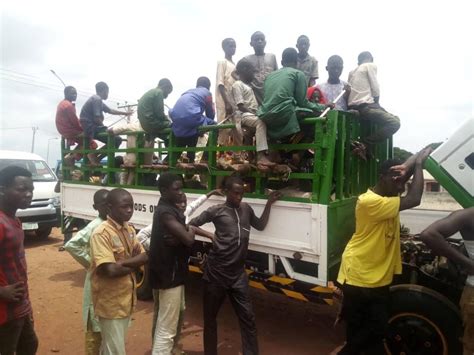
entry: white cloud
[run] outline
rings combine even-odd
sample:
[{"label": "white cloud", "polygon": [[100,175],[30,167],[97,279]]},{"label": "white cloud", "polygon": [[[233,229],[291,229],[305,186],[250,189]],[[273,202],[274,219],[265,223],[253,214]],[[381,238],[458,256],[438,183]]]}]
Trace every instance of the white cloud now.
[{"label": "white cloud", "polygon": [[[267,52],[274,52],[279,59],[283,49],[294,45],[299,34],[307,34],[311,40],[310,52],[318,59],[321,81],[326,79],[325,62],[332,53],[341,55],[345,62],[344,79],[355,65],[358,52],[370,49],[378,66],[381,86],[381,103],[387,110],[401,116],[402,127],[395,137],[395,145],[414,152],[430,142],[443,140],[451,129],[472,114],[473,61],[468,1],[430,2],[331,1],[323,2],[293,1],[289,3],[262,1],[126,1],[87,1],[68,3],[57,1],[13,1],[2,4],[1,127],[39,126],[36,149],[39,154],[46,156],[48,139],[57,135],[54,126],[55,109],[62,96],[62,85],[49,73],[52,68],[69,84],[75,86],[85,94],[78,97],[77,108],[81,107],[97,81],[105,81],[110,85],[110,97],[135,102],[146,90],[155,86],[161,77],[171,78],[175,90],[166,102],[171,106],[182,92],[194,86],[197,76],[205,75],[214,80],[216,61],[223,56],[220,43],[224,37],[234,37],[237,42],[236,60],[252,52],[249,43],[251,33],[261,29],[267,36]],[[30,149],[31,129],[21,130],[2,130],[0,148]],[[59,157],[56,142],[50,141],[50,156]]]}]

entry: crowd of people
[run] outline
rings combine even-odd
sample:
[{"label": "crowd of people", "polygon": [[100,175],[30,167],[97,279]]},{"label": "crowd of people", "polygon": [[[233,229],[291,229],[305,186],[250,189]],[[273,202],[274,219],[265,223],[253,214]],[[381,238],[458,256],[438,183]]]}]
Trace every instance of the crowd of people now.
[{"label": "crowd of people", "polygon": [[[149,281],[153,288],[154,310],[151,345],[153,354],[180,354],[178,343],[185,310],[184,289],[188,272],[188,258],[196,234],[208,238],[212,244],[204,271],[203,282],[204,354],[217,354],[217,314],[227,295],[235,311],[241,329],[243,354],[258,354],[257,330],[245,266],[251,228],[263,230],[268,223],[272,205],[280,196],[279,191],[270,194],[261,216],[257,218],[251,206],[243,201],[243,182],[239,176],[229,176],[224,183],[224,189],[212,191],[187,206],[186,196],[182,191],[182,176],[163,172],[158,181],[160,196],[151,225],[143,229],[138,235],[129,223],[134,210],[133,197],[127,190],[120,188],[110,190],[100,189],[94,194],[92,207],[99,215],[66,243],[66,249],[87,271],[84,287],[83,310],[86,354],[125,354],[125,341],[136,299],[136,271],[147,262],[150,270]],[[346,322],[346,342],[333,354],[380,354],[384,352],[384,339],[388,325],[389,289],[395,275],[401,273],[399,212],[419,205],[423,189],[423,165],[431,150],[424,150],[402,163],[393,159],[382,163],[377,184],[359,197],[356,206],[356,229],[344,251],[337,281],[343,292],[343,303],[339,317]],[[30,171],[13,165],[0,170],[0,351],[1,355],[36,354],[38,341],[33,324],[33,314],[29,296],[25,253],[23,245],[24,234],[19,219],[15,217],[17,209],[28,207],[32,199],[34,187]],[[473,243],[474,237],[474,207],[453,213],[429,227],[421,234],[422,240],[436,252],[463,266],[470,275],[474,274]],[[472,307],[474,295],[472,281],[469,275],[460,303],[465,327],[463,342],[466,354],[473,352]],[[211,206],[197,217],[190,219],[191,214],[212,194],[225,195],[225,202]],[[461,232],[468,252],[467,256],[447,244],[445,239],[457,231]],[[212,222],[216,232],[211,233],[199,227]],[[407,181],[414,176],[406,196],[401,197]]]},{"label": "crowd of people", "polygon": [[[243,145],[245,134],[249,136],[251,145],[255,139],[257,156],[243,157],[237,151],[231,158],[236,163],[245,163],[254,157],[257,169],[264,171],[282,161],[278,156],[268,154],[268,142],[295,142],[295,134],[300,134],[298,141],[313,138],[300,125],[302,117],[318,116],[328,107],[355,113],[362,119],[378,123],[379,129],[371,135],[352,142],[353,152],[365,160],[373,149],[373,145],[388,138],[400,128],[400,119],[386,111],[379,105],[380,92],[377,77],[377,69],[370,52],[361,52],[358,58],[358,66],[350,72],[348,82],[341,80],[343,61],[339,55],[332,55],[327,62],[328,81],[316,84],[319,77],[318,61],[308,53],[311,41],[303,34],[297,39],[296,48],[286,48],[282,53],[281,67],[279,70],[275,54],[265,53],[266,37],[259,31],[252,34],[250,44],[254,51],[234,64],[233,56],[236,50],[236,41],[228,37],[221,42],[225,58],[217,62],[215,105],[211,91],[211,81],[206,77],[198,77],[195,87],[184,92],[166,115],[164,101],[173,90],[172,82],[166,78],[159,80],[157,87],[148,91],[139,99],[137,111],[138,121],[108,129],[104,125],[104,113],[130,116],[132,112],[112,109],[102,102],[108,98],[109,88],[105,82],[96,83],[96,94],[89,98],[82,108],[78,119],[75,112],[74,102],[78,93],[72,85],[65,88],[65,98],[58,106],[56,117],[57,130],[66,140],[68,145],[76,145],[81,148],[83,134],[90,139],[90,149],[98,147],[95,141],[106,142],[107,138],[102,133],[107,132],[115,136],[115,145],[119,146],[121,142],[120,134],[129,131],[145,131],[149,146],[154,146],[154,139],[158,137],[168,146],[168,134],[163,130],[171,128],[175,138],[175,145],[179,147],[196,147],[202,134],[198,131],[198,127],[219,124],[224,122],[235,123],[235,129],[220,130],[218,141],[220,146]],[[100,165],[97,154],[89,153],[88,158],[92,165]],[[67,156],[66,163],[71,164],[81,157],[80,153]],[[191,151],[186,155],[192,164],[195,159],[195,153]],[[291,166],[298,167],[298,162],[292,161]],[[135,164],[135,159],[129,165]]]},{"label": "crowd of people", "polygon": [[[152,224],[137,234],[128,222],[132,217],[134,206],[132,195],[126,189],[97,190],[91,202],[98,216],[67,242],[64,248],[88,271],[84,287],[83,312],[86,354],[126,354],[125,341],[136,299],[136,270],[148,263],[154,299],[154,312],[151,344],[152,354],[179,354],[178,342],[185,308],[184,289],[188,272],[188,259],[196,234],[208,238],[212,244],[203,273],[204,354],[217,354],[217,314],[227,295],[239,320],[243,355],[258,355],[257,330],[245,266],[251,228],[264,230],[269,220],[272,206],[281,195],[277,190],[270,194],[261,216],[257,217],[251,206],[243,201],[244,183],[239,176],[226,177],[222,190],[212,191],[187,206],[182,176],[163,172],[157,181],[160,196]],[[264,34],[256,31],[249,42],[256,52],[233,64],[236,42],[228,37],[222,44],[226,58],[218,63],[216,91],[217,122],[215,116],[209,78],[199,77],[195,88],[185,92],[166,116],[163,101],[174,89],[169,79],[161,79],[157,87],[146,92],[138,102],[138,123],[134,129],[145,131],[149,140],[159,137],[167,144],[168,135],[163,134],[164,128],[172,128],[178,146],[194,147],[199,137],[198,127],[231,119],[236,123],[236,132],[221,131],[219,144],[242,144],[241,126],[255,128],[257,159],[261,167],[274,164],[268,153],[268,140],[284,141],[301,130],[299,122],[302,113],[322,112],[325,103],[340,110],[356,110],[362,118],[379,123],[379,130],[354,145],[354,150],[368,152],[372,145],[385,139],[397,131],[400,125],[399,119],[380,107],[375,65],[369,52],[360,53],[358,67],[350,73],[348,83],[339,79],[343,68],[343,59],[336,55],[330,57],[327,64],[328,82],[313,86],[318,78],[318,61],[307,53],[310,43],[307,36],[299,36],[296,47],[283,50],[282,68],[278,69],[275,56],[264,51],[266,43]],[[346,342],[336,352],[340,354],[381,354],[388,321],[389,288],[395,275],[401,273],[399,212],[419,205],[423,189],[423,165],[431,151],[426,148],[404,162],[389,160],[380,164],[378,183],[358,198],[355,210],[356,229],[344,251],[337,281],[344,295],[340,318],[346,322]],[[23,243],[24,236],[16,210],[30,206],[34,188],[31,173],[21,167],[9,166],[0,171],[0,355],[35,354],[38,347],[28,289],[26,261]],[[84,105],[78,119],[73,103],[78,95],[74,87],[65,87],[65,99],[59,104],[56,119],[57,129],[70,145],[81,147],[83,134],[90,138],[91,150],[96,148],[95,140],[104,142],[104,131],[115,135],[116,147],[122,142],[117,129],[103,126],[104,114],[128,115],[132,113],[111,109],[102,102],[108,98],[109,87],[101,81],[96,86],[96,93]],[[420,236],[436,252],[464,266],[470,275],[474,274],[474,207],[453,214],[427,228]],[[464,345],[467,354],[474,351],[472,305],[474,301],[473,282],[469,276],[461,302],[465,326]],[[443,239],[460,230],[468,251],[467,257],[448,246]],[[196,217],[189,217],[212,194],[225,195],[225,202],[213,205]],[[212,222],[216,231],[212,234],[200,227]],[[98,165],[99,157],[91,153],[88,160]],[[402,197],[407,181],[413,177],[407,194]],[[68,157],[70,164],[80,157],[80,153]],[[344,90],[346,94],[336,100]]]}]

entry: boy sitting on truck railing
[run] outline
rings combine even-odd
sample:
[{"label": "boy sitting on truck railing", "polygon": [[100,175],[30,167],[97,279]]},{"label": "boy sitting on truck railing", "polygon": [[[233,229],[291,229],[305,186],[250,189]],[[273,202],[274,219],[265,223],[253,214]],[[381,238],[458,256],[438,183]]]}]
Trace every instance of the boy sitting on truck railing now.
[{"label": "boy sitting on truck railing", "polygon": [[[183,93],[169,113],[173,123],[171,127],[175,136],[175,142],[177,147],[196,147],[199,136],[198,127],[202,126],[215,125],[216,123],[214,120],[215,114],[213,104],[212,94],[209,90],[211,85],[210,80],[206,77],[199,77],[196,84],[196,88],[187,91]],[[188,152],[187,155],[190,163],[194,163],[195,152]]]},{"label": "boy sitting on truck railing", "polygon": [[156,136],[165,142],[165,146],[168,146],[168,134],[163,133],[163,130],[171,126],[171,121],[165,113],[164,110],[164,101],[173,90],[172,82],[166,78],[161,78],[157,87],[146,92],[138,101],[137,114],[140,125],[147,134],[147,140],[152,141]]},{"label": "boy sitting on truck railing", "polygon": [[[66,141],[66,145],[69,147],[76,144],[76,149],[82,149],[83,143],[83,130],[76,113],[76,109],[74,103],[77,97],[77,90],[72,86],[68,86],[64,88],[64,99],[58,104],[55,121],[57,130]],[[67,165],[73,165],[75,160],[80,160],[83,154],[77,153],[66,156],[64,159]],[[100,165],[95,154],[89,153],[87,156],[92,165]],[[97,149],[97,144],[94,140],[90,140],[90,149]]]},{"label": "boy sitting on truck railing", "polygon": [[383,108],[379,104],[380,91],[377,79],[377,67],[373,62],[373,58],[370,52],[361,52],[358,57],[358,67],[349,73],[349,77],[348,81],[351,89],[348,99],[348,107],[358,111],[362,120],[367,120],[379,124],[380,128],[371,135],[362,138],[360,144],[355,144],[355,152],[363,158],[368,150],[369,154],[373,153],[373,146],[377,143],[381,142],[389,138],[399,130],[400,126],[400,119],[396,116],[388,112]]},{"label": "boy sitting on truck railing", "polygon": [[243,137],[242,126],[244,126],[256,129],[255,137],[256,141],[257,159],[257,167],[261,165],[271,166],[276,165],[268,159],[266,155],[268,149],[266,125],[256,114],[258,108],[258,104],[253,91],[250,85],[254,79],[256,70],[252,63],[244,58],[237,63],[236,72],[239,78],[232,86],[232,96],[236,111],[234,114],[234,122],[237,126],[233,131],[234,141],[234,145],[239,146],[243,145]]},{"label": "boy sitting on truck railing", "polygon": [[[107,131],[107,127],[103,125],[104,117],[104,112],[114,115],[119,115],[130,116],[133,112],[121,111],[109,108],[102,100],[107,100],[109,93],[109,86],[104,82],[99,82],[95,85],[96,95],[91,96],[82,107],[80,115],[80,122],[84,131],[85,135],[91,139],[95,139],[107,144],[107,136],[101,135]],[[114,137],[114,144],[117,149],[122,141],[120,137]]]}]

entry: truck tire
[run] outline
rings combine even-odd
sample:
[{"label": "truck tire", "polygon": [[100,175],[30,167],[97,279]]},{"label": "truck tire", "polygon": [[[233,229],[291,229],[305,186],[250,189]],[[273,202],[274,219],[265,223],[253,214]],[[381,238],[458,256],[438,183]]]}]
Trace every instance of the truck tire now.
[{"label": "truck tire", "polygon": [[446,297],[428,288],[417,285],[396,285],[391,288],[391,301],[388,333],[386,339],[386,349],[388,354],[402,354],[437,355],[462,354],[462,345],[460,341],[463,332],[461,315],[458,308]]},{"label": "truck tire", "polygon": [[149,283],[148,274],[148,264],[144,264],[136,273],[136,277],[137,285],[136,284],[137,292],[137,298],[140,300],[149,300],[153,297],[152,292],[152,290]]},{"label": "truck tire", "polygon": [[52,227],[46,226],[41,227],[41,226],[36,230],[35,231],[36,237],[40,239],[45,240],[48,238],[51,233],[52,229]]}]

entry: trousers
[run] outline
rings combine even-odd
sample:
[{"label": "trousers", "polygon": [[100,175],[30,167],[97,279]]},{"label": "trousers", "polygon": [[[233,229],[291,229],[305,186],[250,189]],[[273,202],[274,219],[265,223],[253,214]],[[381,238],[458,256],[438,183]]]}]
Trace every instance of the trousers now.
[{"label": "trousers", "polygon": [[226,287],[217,282],[204,280],[203,306],[204,318],[204,353],[207,355],[217,355],[217,315],[227,295],[238,318],[241,333],[242,351],[243,355],[257,355],[259,351],[258,347],[257,332],[254,313],[249,292],[248,278],[245,272],[230,286]]},{"label": "trousers", "polygon": [[368,288],[360,287],[344,284],[342,288],[344,295],[342,311],[342,317],[346,322],[346,344],[338,354],[343,355],[358,355],[362,353],[369,355],[374,355],[385,354],[384,345],[384,340],[388,324],[389,286],[373,288]]},{"label": "trousers", "polygon": [[176,287],[168,289],[159,289],[159,306],[157,324],[154,336],[152,355],[169,355],[172,353],[177,332],[181,311],[184,301],[184,284]]},{"label": "trousers", "polygon": [[4,324],[0,325],[0,355],[32,355],[36,354],[38,346],[38,339],[34,330],[34,326],[31,313],[23,318],[12,320]]},{"label": "trousers", "polygon": [[127,332],[130,322],[131,317],[128,317],[116,319],[107,319],[99,316],[99,322],[100,324],[102,341],[101,348],[101,355],[126,355],[125,342]]},{"label": "trousers", "polygon": [[379,128],[375,132],[362,140],[369,144],[373,144],[381,142],[389,138],[399,130],[400,126],[400,119],[396,116],[388,112],[377,103],[361,105],[355,108],[359,111],[361,119],[364,120],[370,121],[379,125]]}]

